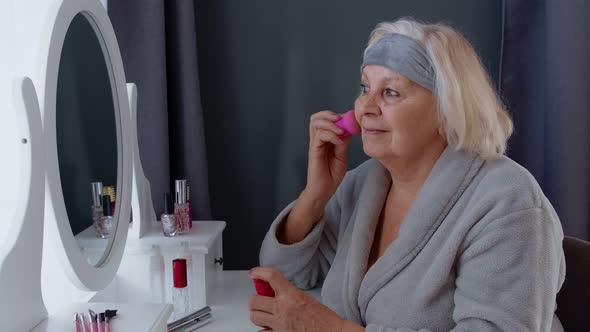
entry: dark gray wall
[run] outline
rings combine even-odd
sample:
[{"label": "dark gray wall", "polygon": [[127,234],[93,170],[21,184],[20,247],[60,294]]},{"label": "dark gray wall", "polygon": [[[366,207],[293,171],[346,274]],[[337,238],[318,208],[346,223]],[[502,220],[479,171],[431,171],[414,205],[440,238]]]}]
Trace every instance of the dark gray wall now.
[{"label": "dark gray wall", "polygon": [[[342,112],[351,108],[358,89],[361,55],[370,32],[378,22],[409,16],[435,21],[443,20],[462,30],[481,54],[494,79],[498,76],[501,39],[502,1],[494,0],[478,1],[466,0],[448,1],[426,0],[404,1],[239,1],[203,1],[197,1],[196,15],[201,93],[205,119],[212,211],[213,217],[227,221],[228,225],[224,234],[225,269],[248,269],[258,264],[258,250],[267,228],[281,208],[296,197],[305,184],[309,115],[324,109]],[[357,138],[350,151],[351,169],[366,159]]]}]

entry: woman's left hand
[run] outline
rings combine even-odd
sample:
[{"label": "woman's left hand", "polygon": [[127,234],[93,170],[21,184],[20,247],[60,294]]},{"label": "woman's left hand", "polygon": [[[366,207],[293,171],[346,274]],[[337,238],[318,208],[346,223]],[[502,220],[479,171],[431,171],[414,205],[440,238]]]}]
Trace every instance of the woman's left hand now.
[{"label": "woman's left hand", "polygon": [[251,279],[260,279],[269,283],[275,293],[275,298],[271,297],[256,295],[251,296],[249,303],[250,319],[256,326],[264,327],[263,331],[292,332],[304,331],[313,332],[342,331],[346,321],[342,319],[334,312],[319,302],[312,296],[294,286],[276,269],[268,267],[258,267],[250,270],[249,275]]}]

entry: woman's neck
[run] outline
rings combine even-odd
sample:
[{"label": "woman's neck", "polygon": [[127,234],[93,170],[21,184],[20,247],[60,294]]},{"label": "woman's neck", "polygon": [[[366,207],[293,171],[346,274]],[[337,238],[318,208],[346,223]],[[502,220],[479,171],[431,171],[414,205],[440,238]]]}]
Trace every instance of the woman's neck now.
[{"label": "woman's neck", "polygon": [[446,142],[435,144],[429,146],[423,151],[413,156],[401,157],[386,161],[381,161],[390,174],[392,180],[392,184],[390,190],[394,191],[406,198],[415,197],[430,174],[433,167],[440,157],[447,146]]}]

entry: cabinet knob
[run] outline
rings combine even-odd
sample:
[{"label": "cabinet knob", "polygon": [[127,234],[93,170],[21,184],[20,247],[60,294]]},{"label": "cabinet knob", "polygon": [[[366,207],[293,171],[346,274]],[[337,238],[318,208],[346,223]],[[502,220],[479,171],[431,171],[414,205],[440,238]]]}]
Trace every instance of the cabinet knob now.
[{"label": "cabinet knob", "polygon": [[217,259],[214,259],[214,264],[224,265],[223,264],[223,257],[221,257]]}]

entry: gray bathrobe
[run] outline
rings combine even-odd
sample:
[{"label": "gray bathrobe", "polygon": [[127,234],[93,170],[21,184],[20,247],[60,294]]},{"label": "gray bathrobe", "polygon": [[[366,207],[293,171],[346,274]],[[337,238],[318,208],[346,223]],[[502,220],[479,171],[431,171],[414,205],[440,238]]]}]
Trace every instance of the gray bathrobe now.
[{"label": "gray bathrobe", "polygon": [[306,289],[322,286],[322,302],[343,318],[358,323],[371,332],[448,331],[561,331],[561,325],[555,315],[556,295],[564,280],[565,262],[562,247],[563,234],[558,216],[529,172],[506,157],[491,161],[484,161],[468,153],[447,148],[436,163],[401,226],[398,237],[368,270],[367,263],[376,227],[391,181],[389,173],[378,161],[371,159],[349,172],[326,207],[323,218],[302,241],[291,245],[280,244],[275,236],[278,225],[286,219],[293,204],[286,207],[272,224],[263,242],[260,255],[260,265],[277,267],[297,288]]}]

